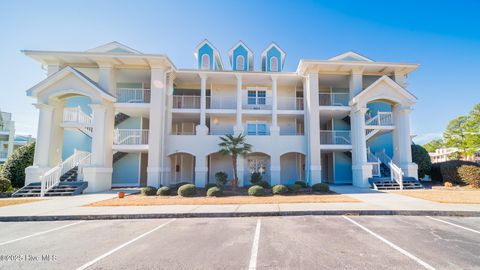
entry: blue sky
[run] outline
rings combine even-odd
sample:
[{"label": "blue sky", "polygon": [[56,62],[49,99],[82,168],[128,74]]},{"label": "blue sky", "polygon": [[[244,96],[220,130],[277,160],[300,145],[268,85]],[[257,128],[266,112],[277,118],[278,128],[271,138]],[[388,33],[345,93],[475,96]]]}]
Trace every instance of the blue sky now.
[{"label": "blue sky", "polygon": [[36,134],[37,122],[37,112],[32,105],[33,99],[26,97],[25,90],[42,80],[45,75],[38,64],[20,53],[20,49],[61,50],[75,50],[82,51],[115,40],[146,53],[167,53],[179,68],[194,68],[193,48],[206,37],[219,49],[226,65],[228,49],[241,38],[257,54],[255,66],[259,70],[258,55],[269,42],[276,41],[287,53],[285,70],[294,71],[300,59],[326,59],[349,50],[355,51],[377,61],[390,61],[420,63],[421,67],[409,77],[409,88],[419,99],[412,116],[412,132],[418,135],[418,143],[440,135],[450,119],[468,112],[474,104],[480,102],[480,1],[358,1],[139,1],[116,1],[0,1],[0,35],[2,42],[0,53],[0,71],[2,82],[0,89],[0,110],[13,112],[18,132]]}]

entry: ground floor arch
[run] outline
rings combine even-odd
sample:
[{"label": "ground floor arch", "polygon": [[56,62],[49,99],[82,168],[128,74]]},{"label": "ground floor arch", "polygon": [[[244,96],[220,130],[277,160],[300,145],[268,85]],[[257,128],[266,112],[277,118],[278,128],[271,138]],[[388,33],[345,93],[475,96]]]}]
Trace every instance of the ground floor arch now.
[{"label": "ground floor arch", "polygon": [[295,152],[290,152],[284,154],[280,156],[280,183],[288,185],[293,183],[298,180],[305,180],[305,155],[301,153]]},{"label": "ground floor arch", "polygon": [[188,153],[181,152],[175,153],[168,156],[169,157],[171,166],[170,171],[170,184],[174,184],[182,182],[186,182],[190,183],[195,184],[195,173],[196,159],[194,155]]},{"label": "ground floor arch", "polygon": [[265,153],[259,152],[253,152],[255,153],[250,153],[245,156],[244,161],[244,185],[251,185],[251,181],[250,183],[252,173],[257,172],[262,175],[262,180],[269,182],[271,181],[271,173],[270,169],[271,165],[271,159],[269,155]]}]

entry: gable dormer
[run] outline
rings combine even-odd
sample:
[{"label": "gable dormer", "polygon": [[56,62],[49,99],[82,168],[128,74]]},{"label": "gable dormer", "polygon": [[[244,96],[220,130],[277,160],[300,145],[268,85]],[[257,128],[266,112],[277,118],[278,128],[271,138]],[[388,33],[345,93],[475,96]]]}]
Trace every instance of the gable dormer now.
[{"label": "gable dormer", "polygon": [[228,51],[229,59],[230,63],[232,67],[232,70],[237,71],[252,71],[253,69],[253,52],[241,41],[240,41]]},{"label": "gable dormer", "polygon": [[347,52],[334,57],[330,58],[329,61],[357,61],[368,62],[372,62],[374,61],[366,57],[352,51],[349,51]]},{"label": "gable dormer", "polygon": [[279,72],[283,70],[283,67],[285,59],[286,54],[285,53],[280,47],[273,42],[262,52],[262,71],[271,72]]},{"label": "gable dormer", "polygon": [[197,60],[198,69],[207,70],[223,70],[223,65],[218,50],[206,39],[200,43],[195,49],[194,55]]}]

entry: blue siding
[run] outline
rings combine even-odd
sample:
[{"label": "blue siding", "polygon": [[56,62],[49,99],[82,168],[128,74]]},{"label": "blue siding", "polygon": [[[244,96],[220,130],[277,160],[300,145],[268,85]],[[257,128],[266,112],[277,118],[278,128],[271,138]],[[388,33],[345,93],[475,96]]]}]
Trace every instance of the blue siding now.
[{"label": "blue siding", "polygon": [[353,179],[352,174],[352,163],[351,158],[344,153],[342,152],[335,152],[334,155],[334,167],[335,165],[334,174],[334,183],[337,184],[351,184]]},{"label": "blue siding", "polygon": [[[64,139],[62,149],[62,160],[64,160],[73,154],[74,149],[91,152],[91,138],[79,131],[64,130]],[[83,112],[90,115],[92,111],[90,107],[91,101],[88,97],[79,96],[75,97],[67,98],[65,105],[67,107],[75,107],[80,106]]]},{"label": "blue siding", "polygon": [[213,48],[208,45],[209,44],[204,44],[203,46],[199,48],[198,53],[198,69],[201,69],[202,65],[201,61],[204,54],[208,54],[210,58],[210,70],[213,70],[214,60],[214,56],[213,58],[214,52]]},{"label": "blue siding", "polygon": [[237,70],[236,67],[237,67],[236,63],[237,59],[237,56],[242,55],[244,58],[244,65],[243,70],[246,71],[248,70],[249,63],[248,62],[248,51],[241,45],[240,44],[233,52],[233,57],[232,61],[233,65],[233,70]]},{"label": "blue siding", "polygon": [[130,153],[125,156],[113,164],[112,184],[126,184],[139,183],[139,153]]},{"label": "blue siding", "polygon": [[349,124],[343,120],[341,119],[334,119],[333,124],[333,129],[336,130],[350,130],[351,128]]},{"label": "blue siding", "polygon": [[370,110],[368,112],[370,113],[372,117],[376,115],[378,111],[385,112],[392,112],[392,105],[389,104],[384,102],[372,102],[367,104],[367,108]]},{"label": "blue siding", "polygon": [[279,50],[275,47],[271,47],[273,48],[270,48],[266,55],[266,60],[265,58],[266,64],[266,71],[269,72],[271,71],[270,66],[270,59],[271,57],[275,57],[277,58],[278,66],[278,71],[282,71],[281,54]]}]

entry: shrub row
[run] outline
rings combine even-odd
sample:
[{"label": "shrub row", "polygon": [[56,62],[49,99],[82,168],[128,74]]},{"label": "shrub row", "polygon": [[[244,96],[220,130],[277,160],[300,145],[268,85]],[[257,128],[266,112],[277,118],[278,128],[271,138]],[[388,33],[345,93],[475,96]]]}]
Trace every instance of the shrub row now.
[{"label": "shrub row", "polygon": [[433,181],[442,182],[449,182],[453,184],[469,184],[460,176],[459,171],[460,167],[464,166],[468,166],[479,167],[480,165],[476,163],[467,161],[457,160],[453,160],[449,161],[443,162],[433,164],[431,168],[431,177]]}]

